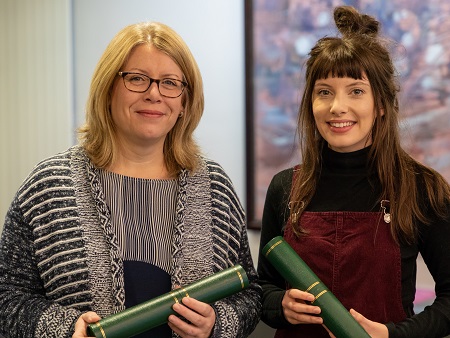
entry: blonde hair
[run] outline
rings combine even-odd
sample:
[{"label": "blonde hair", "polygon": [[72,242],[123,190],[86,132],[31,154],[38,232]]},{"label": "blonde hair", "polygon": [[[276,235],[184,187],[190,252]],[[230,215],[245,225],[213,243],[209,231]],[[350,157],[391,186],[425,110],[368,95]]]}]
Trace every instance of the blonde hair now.
[{"label": "blonde hair", "polygon": [[171,174],[176,174],[182,168],[194,171],[197,167],[200,150],[193,137],[193,133],[200,121],[204,108],[203,82],[199,68],[189,48],[179,35],[172,29],[166,25],[156,22],[148,22],[130,25],[122,29],[111,41],[105,50],[98,63],[92,77],[89,94],[86,106],[86,123],[78,129],[79,138],[91,161],[99,168],[105,168],[115,159],[117,148],[116,142],[117,138],[110,110],[112,88],[121,68],[126,62],[130,54],[135,47],[142,44],[150,44],[169,56],[180,67],[185,80],[188,84],[182,95],[184,111],[183,118],[179,119],[171,131],[167,135],[164,146],[164,155],[167,168]]}]

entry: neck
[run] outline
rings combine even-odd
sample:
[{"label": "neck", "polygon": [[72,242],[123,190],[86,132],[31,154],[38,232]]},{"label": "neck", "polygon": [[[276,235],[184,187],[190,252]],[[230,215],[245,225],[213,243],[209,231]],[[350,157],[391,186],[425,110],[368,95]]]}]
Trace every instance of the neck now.
[{"label": "neck", "polygon": [[120,147],[118,153],[114,161],[107,169],[108,170],[122,175],[139,178],[152,179],[166,179],[175,178],[170,176],[166,165],[162,148],[158,149],[135,149]]}]

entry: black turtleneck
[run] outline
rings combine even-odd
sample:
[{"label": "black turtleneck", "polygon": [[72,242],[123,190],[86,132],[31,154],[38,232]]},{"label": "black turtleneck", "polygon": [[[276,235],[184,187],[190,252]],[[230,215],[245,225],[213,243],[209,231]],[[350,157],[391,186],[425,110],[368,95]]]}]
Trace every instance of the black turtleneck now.
[{"label": "black turtleneck", "polygon": [[367,160],[370,147],[358,151],[349,153],[338,153],[326,147],[322,153],[322,166],[316,192],[307,208],[308,211],[380,211],[380,195],[381,191],[379,181],[375,171],[369,173]]}]

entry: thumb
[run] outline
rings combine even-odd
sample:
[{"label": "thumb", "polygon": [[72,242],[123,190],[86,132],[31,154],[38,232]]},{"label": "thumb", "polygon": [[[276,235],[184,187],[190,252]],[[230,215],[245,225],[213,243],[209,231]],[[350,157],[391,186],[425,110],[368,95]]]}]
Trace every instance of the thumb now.
[{"label": "thumb", "polygon": [[100,320],[102,318],[95,313],[95,312],[90,311],[85,313],[80,317],[85,321],[85,322],[90,323],[96,322]]},{"label": "thumb", "polygon": [[364,321],[366,318],[361,314],[355,310],[354,309],[350,309],[350,313],[355,319],[356,320],[360,323]]}]

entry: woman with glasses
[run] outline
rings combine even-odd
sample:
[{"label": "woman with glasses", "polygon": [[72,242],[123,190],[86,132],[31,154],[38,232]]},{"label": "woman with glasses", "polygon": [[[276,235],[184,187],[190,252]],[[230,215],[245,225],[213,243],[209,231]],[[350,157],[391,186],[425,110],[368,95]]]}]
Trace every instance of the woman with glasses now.
[{"label": "woman with glasses", "polygon": [[[400,144],[399,123],[398,88],[395,77],[396,73],[390,54],[379,34],[379,23],[374,17],[357,12],[353,7],[343,6],[335,8],[334,19],[340,35],[336,37],[327,36],[319,40],[311,50],[306,65],[305,86],[299,111],[298,126],[301,141],[302,163],[275,175],[268,189],[262,219],[261,250],[273,237],[282,236],[351,313],[372,338],[438,338],[450,334],[450,186],[439,173],[415,160],[403,150]],[[262,321],[277,329],[276,337],[331,337],[323,326],[322,309],[313,301],[321,295],[290,287],[260,251],[258,270],[263,291]],[[416,288],[416,259],[421,254],[435,282],[436,297],[432,305],[415,314],[414,304]]]},{"label": "woman with glasses", "polygon": [[251,259],[243,209],[228,176],[219,164],[202,156],[192,135],[203,113],[204,103],[202,81],[198,67],[188,47],[172,29],[160,23],[142,23],[124,27],[108,45],[93,74],[86,111],[86,122],[79,130],[80,144],[39,163],[20,187],[8,212],[0,244],[0,332],[8,337],[85,337],[87,325],[107,316],[161,295],[181,285],[186,285],[239,263],[246,271],[250,281],[250,288],[210,305],[188,297],[172,307],[179,316],[169,315],[168,322],[137,337],[169,338],[174,334],[183,337],[247,337],[259,321],[261,289],[255,284],[256,273]]}]

